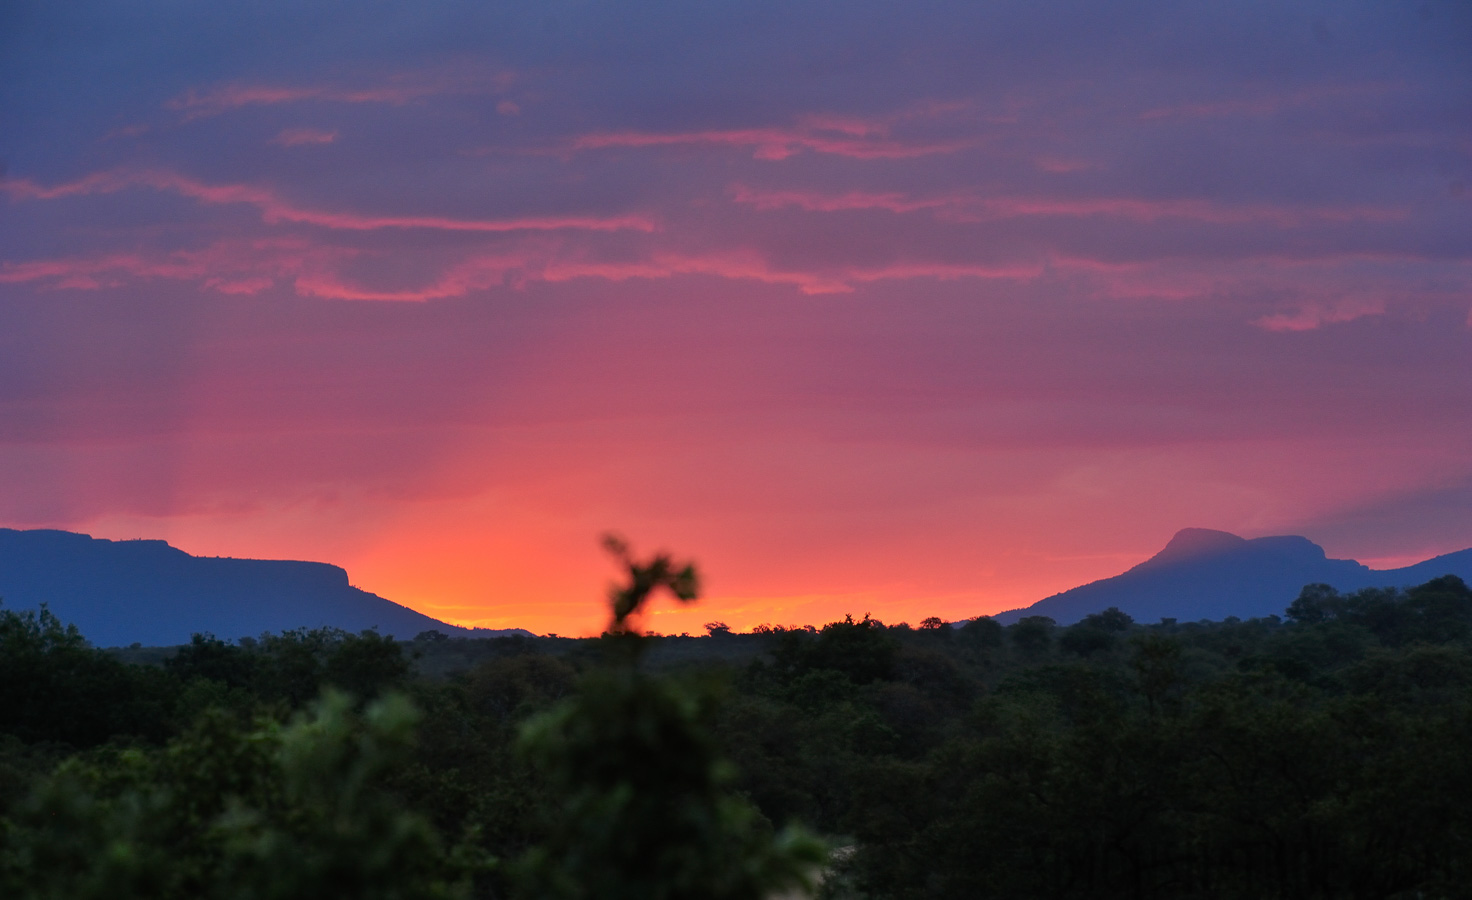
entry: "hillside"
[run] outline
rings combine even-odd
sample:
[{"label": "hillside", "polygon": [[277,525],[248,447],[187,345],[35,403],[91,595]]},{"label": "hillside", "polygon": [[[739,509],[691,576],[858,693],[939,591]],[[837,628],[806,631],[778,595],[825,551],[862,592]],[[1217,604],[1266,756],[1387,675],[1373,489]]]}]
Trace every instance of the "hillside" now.
[{"label": "hillside", "polygon": [[44,602],[61,620],[76,624],[86,638],[98,646],[125,646],[136,642],[156,646],[186,643],[194,633],[205,632],[229,639],[299,628],[334,627],[354,632],[371,628],[403,640],[432,629],[456,636],[493,636],[524,632],[457,628],[351,585],[343,568],[319,562],[194,557],[160,540],[111,541],[65,531],[0,529],[0,598],[8,609],[34,609]]},{"label": "hillside", "polygon": [[1026,608],[1007,611],[995,617],[1005,624],[1030,615],[1048,616],[1064,625],[1106,608],[1117,607],[1142,622],[1154,622],[1166,617],[1187,621],[1259,617],[1282,613],[1306,584],[1325,583],[1345,592],[1370,587],[1406,587],[1451,573],[1472,581],[1472,548],[1397,569],[1374,570],[1354,560],[1328,558],[1323,548],[1301,536],[1277,536],[1247,539],[1222,531],[1189,527],[1178,532],[1158,554],[1123,573],[1050,596]]}]

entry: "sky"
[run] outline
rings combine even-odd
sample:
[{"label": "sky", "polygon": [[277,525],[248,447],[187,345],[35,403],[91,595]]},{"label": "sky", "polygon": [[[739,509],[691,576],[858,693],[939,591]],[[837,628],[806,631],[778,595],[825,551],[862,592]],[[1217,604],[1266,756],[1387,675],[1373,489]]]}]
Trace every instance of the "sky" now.
[{"label": "sky", "polygon": [[1472,546],[1472,7],[1463,2],[705,2],[52,2],[9,0],[0,14],[0,526],[67,528],[113,539],[162,538],[196,555],[325,560],[346,567],[353,584],[453,623],[585,635],[604,625],[603,588],[617,572],[598,544],[605,531],[698,562],[707,588],[697,608],[658,607],[645,627],[698,634],[704,622],[804,624],[869,613],[886,621],[952,620],[1014,608],[1140,563],[1183,527],[1309,536],[1333,555],[1388,567]]}]

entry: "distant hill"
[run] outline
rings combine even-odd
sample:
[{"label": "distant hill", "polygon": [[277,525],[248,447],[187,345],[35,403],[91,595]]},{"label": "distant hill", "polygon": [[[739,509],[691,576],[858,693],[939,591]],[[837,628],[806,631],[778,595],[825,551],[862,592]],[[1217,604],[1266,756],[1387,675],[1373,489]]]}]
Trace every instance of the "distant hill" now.
[{"label": "distant hill", "polygon": [[469,629],[452,626],[350,585],[345,569],[319,562],[194,557],[160,540],[112,541],[64,531],[0,529],[0,600],[7,609],[34,609],[44,602],[62,621],[75,624],[86,638],[97,646],[172,645],[188,642],[194,633],[207,632],[227,640],[298,628],[335,627],[354,632],[372,628],[400,639],[411,639],[421,632],[436,630],[451,636],[492,637],[528,631]]},{"label": "distant hill", "polygon": [[1008,624],[1028,615],[1045,615],[1068,625],[1091,613],[1116,606],[1141,622],[1155,622],[1166,616],[1184,621],[1281,615],[1307,583],[1326,583],[1344,592],[1370,587],[1401,587],[1419,584],[1450,573],[1472,583],[1472,549],[1454,552],[1403,568],[1375,571],[1354,560],[1330,559],[1320,546],[1301,536],[1281,536],[1247,539],[1222,531],[1189,527],[1177,533],[1160,553],[1123,573],[1059,593],[1027,607],[998,614],[995,618]]}]

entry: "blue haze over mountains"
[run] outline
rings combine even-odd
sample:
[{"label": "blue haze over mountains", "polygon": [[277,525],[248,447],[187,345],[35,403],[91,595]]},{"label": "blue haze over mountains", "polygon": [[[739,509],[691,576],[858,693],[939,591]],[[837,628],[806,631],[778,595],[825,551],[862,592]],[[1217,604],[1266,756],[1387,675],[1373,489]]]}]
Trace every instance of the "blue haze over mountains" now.
[{"label": "blue haze over mountains", "polygon": [[1407,567],[1377,571],[1353,560],[1328,558],[1323,548],[1301,536],[1279,536],[1245,539],[1227,532],[1189,527],[1178,532],[1161,552],[1126,572],[1056,594],[1024,608],[1007,611],[994,617],[1007,625],[1025,616],[1047,616],[1065,625],[1110,607],[1117,607],[1144,624],[1171,617],[1182,621],[1219,620],[1232,616],[1247,618],[1281,615],[1307,583],[1329,584],[1344,593],[1371,587],[1409,587],[1450,574],[1472,583],[1472,549],[1446,554]]},{"label": "blue haze over mountains", "polygon": [[319,562],[194,557],[160,540],[112,541],[64,531],[0,529],[0,600],[8,610],[36,609],[43,602],[64,622],[75,624],[89,641],[102,647],[133,645],[166,646],[187,643],[195,632],[231,639],[300,628],[334,627],[354,632],[372,628],[401,640],[432,630],[459,637],[487,637],[529,633],[522,630],[466,629],[450,625],[350,585],[345,569]]}]

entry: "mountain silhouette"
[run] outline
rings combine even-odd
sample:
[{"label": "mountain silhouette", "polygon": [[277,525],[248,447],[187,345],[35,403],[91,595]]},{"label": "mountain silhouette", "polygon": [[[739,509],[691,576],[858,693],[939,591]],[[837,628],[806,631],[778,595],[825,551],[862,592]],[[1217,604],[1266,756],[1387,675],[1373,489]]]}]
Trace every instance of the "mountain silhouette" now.
[{"label": "mountain silhouette", "polygon": [[1323,548],[1302,536],[1276,536],[1251,539],[1212,529],[1186,528],[1177,533],[1158,554],[1121,574],[1070,589],[1023,608],[1003,612],[994,617],[1007,625],[1029,615],[1045,615],[1065,625],[1110,607],[1117,607],[1143,623],[1169,617],[1184,621],[1281,615],[1306,584],[1325,583],[1345,592],[1370,587],[1407,587],[1452,573],[1472,583],[1472,549],[1454,552],[1403,568],[1376,571],[1354,560],[1328,558]]},{"label": "mountain silhouette", "polygon": [[401,640],[435,629],[447,635],[489,637],[528,631],[469,629],[452,626],[350,585],[345,569],[319,562],[194,557],[160,540],[113,541],[65,531],[0,529],[0,600],[8,610],[34,609],[43,603],[64,622],[73,623],[96,646],[125,646],[135,642],[156,647],[187,643],[193,633],[210,633],[227,640],[298,628],[334,627],[354,632],[372,628]]}]

